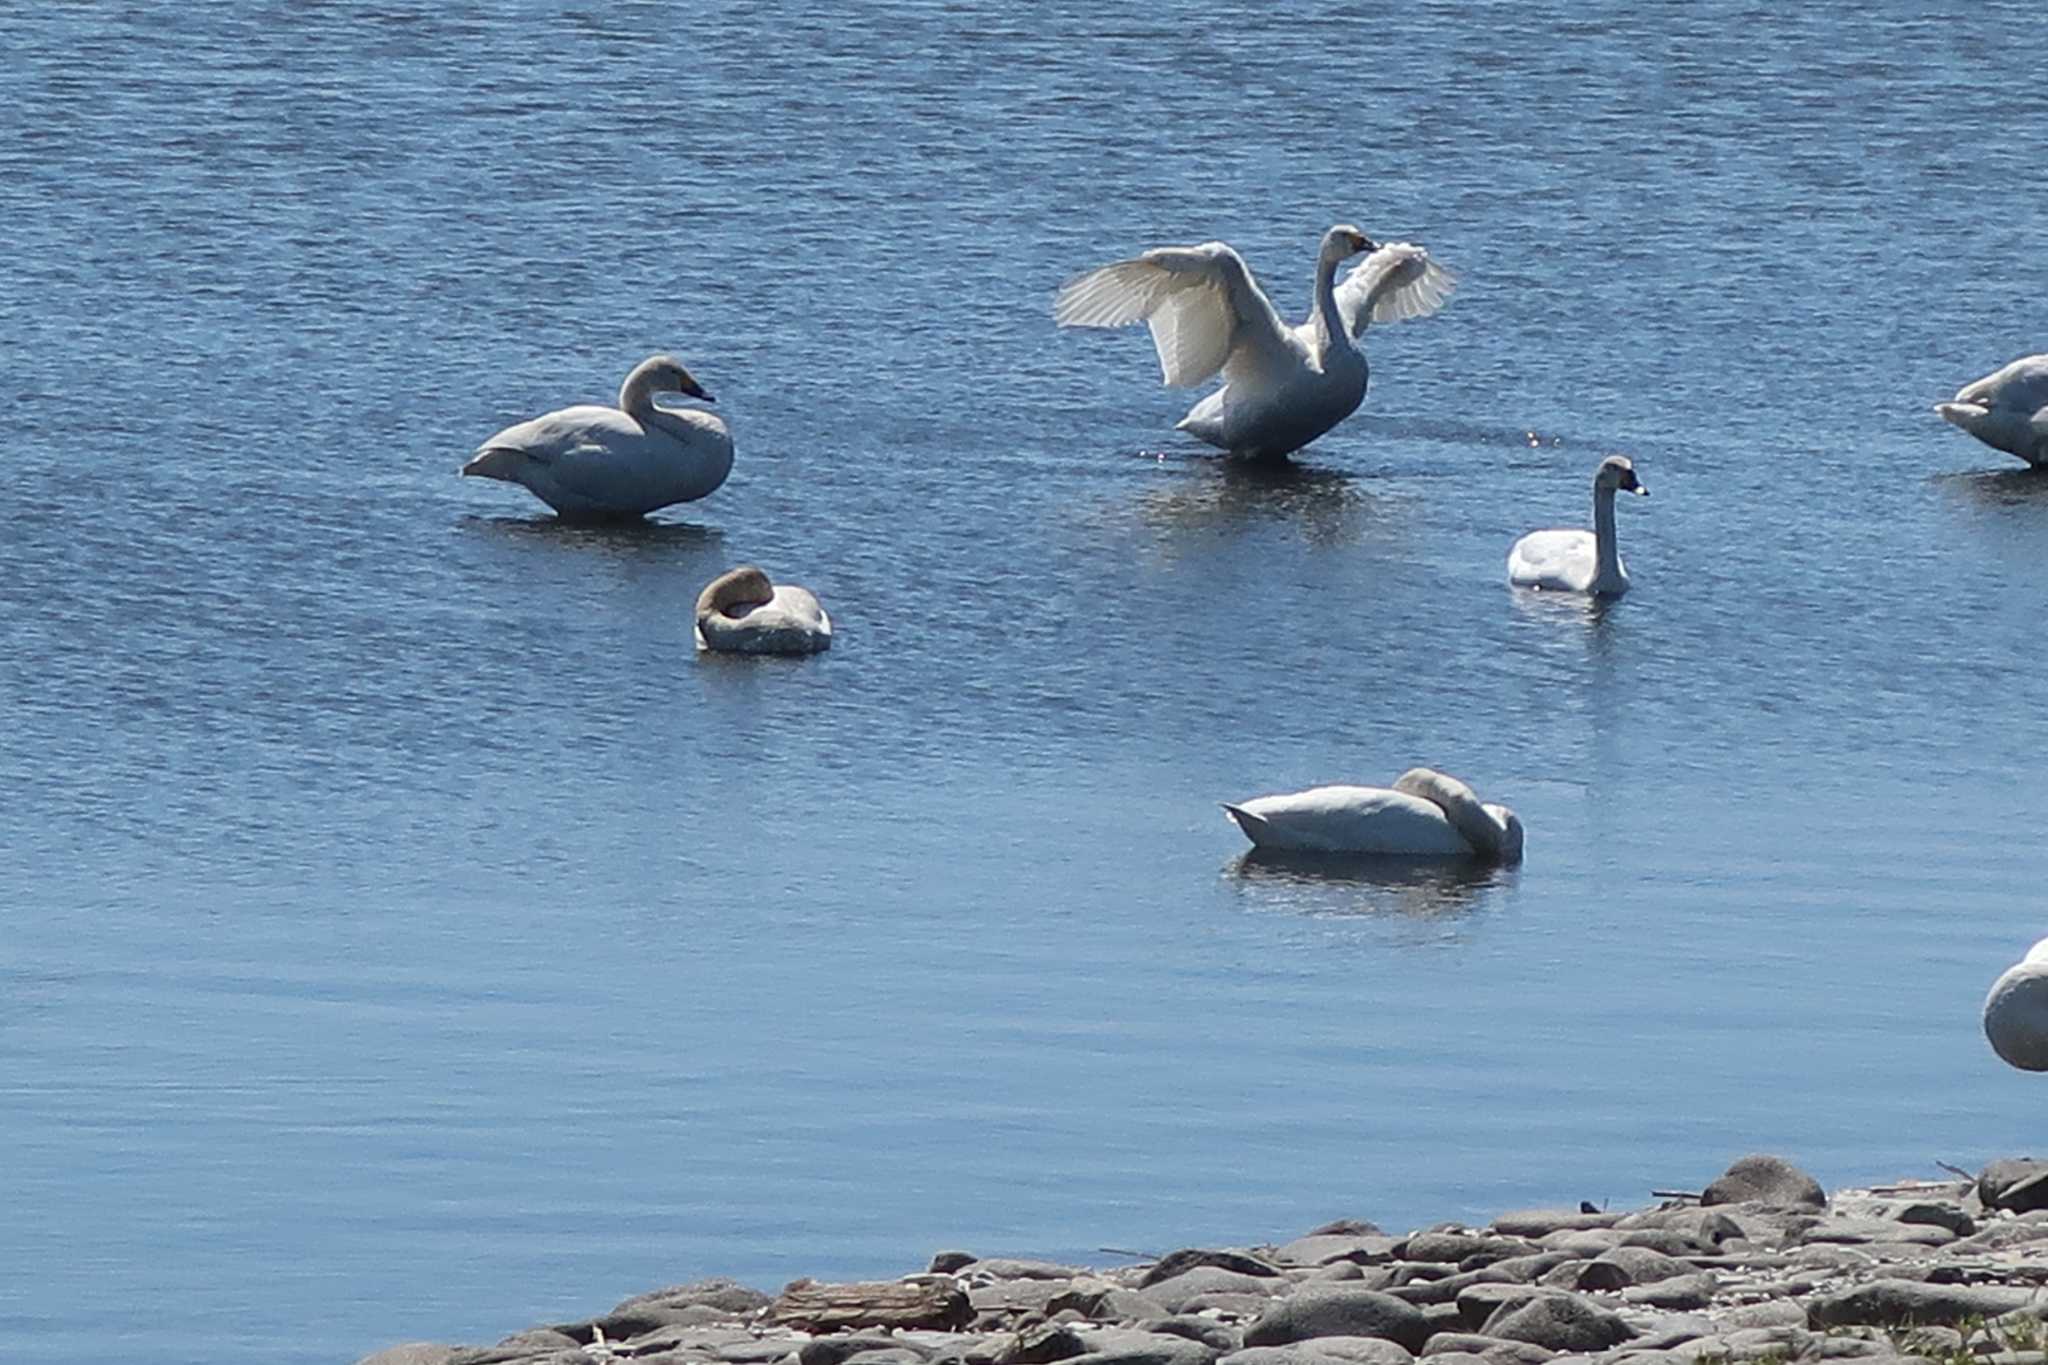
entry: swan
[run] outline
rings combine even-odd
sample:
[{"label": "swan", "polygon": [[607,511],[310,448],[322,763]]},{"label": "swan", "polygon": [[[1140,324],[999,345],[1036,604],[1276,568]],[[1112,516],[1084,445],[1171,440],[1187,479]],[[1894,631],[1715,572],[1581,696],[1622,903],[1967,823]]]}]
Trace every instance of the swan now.
[{"label": "swan", "polygon": [[[1237,251],[1222,242],[1162,248],[1079,275],[1065,283],[1054,296],[1053,315],[1058,326],[1115,328],[1143,321],[1149,323],[1167,386],[1194,387],[1221,371],[1224,386],[1197,403],[1175,427],[1236,456],[1280,458],[1321,436],[1358,407],[1366,391],[1369,365],[1355,343],[1370,323],[1425,316],[1440,309],[1457,281],[1421,247],[1406,243],[1375,244],[1354,226],[1336,225],[1326,231],[1317,255],[1312,312],[1298,327],[1285,324]],[[1371,253],[1337,285],[1334,274],[1342,260],[1361,253]]]},{"label": "swan", "polygon": [[570,406],[506,428],[487,440],[460,473],[521,484],[566,519],[633,518],[667,505],[703,498],[724,483],[733,463],[733,445],[728,428],[718,416],[698,409],[656,407],[654,395],[671,391],[706,402],[713,401],[681,363],[668,355],[655,355],[637,365],[622,383],[616,408],[594,405]]},{"label": "swan", "polygon": [[714,579],[700,594],[696,608],[696,641],[700,649],[741,654],[811,654],[830,648],[832,632],[831,621],[812,592],[792,585],[774,585],[762,569],[746,564]]},{"label": "swan", "polygon": [[2017,359],[1992,374],[1963,387],[1952,401],[1934,404],[1935,413],[1986,444],[2016,456],[2034,466],[2048,466],[2048,354],[2038,354]]},{"label": "swan", "polygon": [[1430,858],[1476,858],[1490,863],[1513,864],[1522,860],[1524,835],[1520,819],[1504,805],[1482,805],[1468,784],[1426,767],[1402,773],[1391,788],[1331,785],[1222,805],[1227,815],[1258,848],[1310,853],[1384,855]]},{"label": "swan", "polygon": [[1603,459],[1594,478],[1594,530],[1566,529],[1536,531],[1519,538],[1512,547],[1507,562],[1509,582],[1516,586],[1617,597],[1627,591],[1631,583],[1617,551],[1613,505],[1617,489],[1648,496],[1648,489],[1639,482],[1629,458],[1617,455]]},{"label": "swan", "polygon": [[2003,973],[1993,984],[1984,1002],[1982,1020],[1985,1032],[1997,1056],[2015,1068],[2031,1071],[2048,1071],[2048,938],[2037,942],[2020,962]]}]

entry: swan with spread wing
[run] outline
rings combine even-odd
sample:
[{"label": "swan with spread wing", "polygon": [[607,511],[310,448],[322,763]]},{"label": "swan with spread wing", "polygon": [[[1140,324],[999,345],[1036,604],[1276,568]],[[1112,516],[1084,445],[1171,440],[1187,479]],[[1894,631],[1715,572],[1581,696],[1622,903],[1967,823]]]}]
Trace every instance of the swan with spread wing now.
[{"label": "swan with spread wing", "polygon": [[[1240,457],[1281,458],[1324,434],[1357,408],[1367,390],[1368,364],[1357,343],[1370,323],[1426,316],[1440,308],[1455,285],[1455,277],[1413,243],[1376,244],[1354,226],[1339,224],[1325,232],[1318,252],[1312,312],[1299,326],[1285,324],[1237,251],[1222,242],[1159,249],[1079,275],[1061,287],[1052,306],[1057,325],[1113,328],[1143,322],[1149,324],[1167,386],[1195,387],[1221,372],[1224,385],[1192,408],[1176,428]],[[1364,252],[1367,257],[1338,284],[1335,274],[1342,261]]]}]

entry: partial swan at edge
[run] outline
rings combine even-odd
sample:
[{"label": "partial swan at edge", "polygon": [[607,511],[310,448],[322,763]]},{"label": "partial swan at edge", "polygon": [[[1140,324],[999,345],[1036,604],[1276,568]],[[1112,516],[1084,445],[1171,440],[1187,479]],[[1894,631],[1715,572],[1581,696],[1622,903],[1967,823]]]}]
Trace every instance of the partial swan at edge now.
[{"label": "partial swan at edge", "polygon": [[2035,943],[2022,960],[1998,977],[1985,999],[1982,1014],[1983,1029],[1995,1053],[2012,1067],[2029,1071],[2048,1071],[2048,938]]},{"label": "partial swan at edge", "polygon": [[1946,420],[1993,448],[2012,454],[2035,467],[2048,466],[2048,353],[2018,358],[1992,374],[1964,386],[1951,401],[1935,404],[1933,410]]},{"label": "partial swan at edge", "polygon": [[632,518],[671,504],[701,499],[723,484],[733,464],[733,442],[724,420],[700,409],[657,407],[653,396],[669,391],[706,402],[713,401],[681,363],[668,355],[654,355],[633,368],[620,389],[617,407],[575,405],[505,428],[485,442],[460,473],[520,484],[566,519]]},{"label": "partial swan at edge", "polygon": [[832,632],[830,618],[811,591],[792,585],[777,585],[757,566],[745,565],[721,575],[703,590],[696,605],[696,642],[701,649],[738,654],[812,654],[830,648]]},{"label": "partial swan at edge", "polygon": [[[1283,457],[1325,433],[1358,407],[1368,387],[1368,364],[1355,342],[1371,323],[1425,316],[1440,309],[1456,280],[1419,246],[1401,242],[1378,246],[1351,225],[1336,225],[1325,231],[1317,256],[1313,306],[1307,320],[1295,327],[1285,324],[1239,254],[1225,243],[1159,248],[1072,278],[1057,291],[1052,311],[1057,325],[1114,328],[1145,321],[1150,327],[1167,386],[1195,387],[1221,371],[1224,386],[1195,405],[1176,427],[1239,457]],[[1338,286],[1334,272],[1344,258],[1371,252]]]},{"label": "partial swan at edge", "polygon": [[1631,582],[1619,555],[1614,522],[1615,492],[1622,489],[1647,497],[1648,489],[1638,481],[1630,459],[1615,454],[1602,460],[1593,481],[1594,501],[1593,530],[1569,529],[1535,531],[1520,538],[1512,547],[1507,562],[1509,583],[1515,586],[1617,597],[1627,591]]},{"label": "partial swan at edge", "polygon": [[1222,805],[1227,815],[1257,847],[1311,853],[1379,855],[1422,858],[1473,858],[1501,864],[1518,863],[1523,856],[1524,834],[1520,819],[1506,806],[1481,803],[1469,785],[1429,768],[1414,768],[1401,775],[1391,788],[1331,785]]}]

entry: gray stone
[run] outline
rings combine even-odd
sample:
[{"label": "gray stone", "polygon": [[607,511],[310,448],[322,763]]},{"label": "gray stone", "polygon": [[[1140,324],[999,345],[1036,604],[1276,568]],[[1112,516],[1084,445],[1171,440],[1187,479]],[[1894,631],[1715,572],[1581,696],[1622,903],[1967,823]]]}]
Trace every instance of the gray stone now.
[{"label": "gray stone", "polygon": [[1625,1216],[1617,1226],[1631,1232],[1643,1229],[1658,1229],[1676,1232],[1707,1248],[1719,1247],[1731,1240],[1745,1236],[1743,1227],[1725,1212],[1688,1206],[1651,1210]]},{"label": "gray stone", "polygon": [[1813,1334],[1797,1327],[1778,1326],[1744,1329],[1698,1339],[1672,1348],[1675,1353],[1697,1359],[1736,1361],[1754,1361],[1769,1357],[1792,1359],[1805,1355],[1814,1341]]},{"label": "gray stone", "polygon": [[1373,1337],[1395,1341],[1412,1352],[1420,1348],[1429,1333],[1423,1312],[1412,1305],[1382,1292],[1349,1288],[1305,1289],[1272,1305],[1244,1332],[1247,1346],[1288,1344],[1313,1338],[1338,1335]]},{"label": "gray stone", "polygon": [[1438,1332],[1425,1345],[1420,1357],[1427,1359],[1451,1353],[1465,1354],[1492,1365],[1544,1365],[1558,1353],[1533,1344],[1474,1333],[1452,1332]]},{"label": "gray stone", "polygon": [[1082,1334],[1082,1338],[1091,1348],[1089,1352],[1070,1359],[1077,1365],[1212,1365],[1219,1353],[1205,1344],[1174,1334],[1154,1333],[1123,1328],[1107,1328]]},{"label": "gray stone", "polygon": [[1979,1252],[2002,1250],[2048,1239],[2048,1222],[2017,1219],[1996,1222],[1961,1240],[1949,1244],[1943,1251],[1951,1255],[1965,1255]]},{"label": "gray stone", "polygon": [[1424,1340],[1438,1332],[1463,1330],[1463,1321],[1455,1301],[1421,1306],[1425,1325]]},{"label": "gray stone", "polygon": [[1002,1365],[1049,1365],[1053,1362],[1068,1360],[1086,1353],[1089,1347],[1072,1327],[1059,1324],[1047,1324],[1015,1335],[1011,1344],[1001,1350],[997,1358]]},{"label": "gray stone", "polygon": [[1604,1252],[1580,1271],[1576,1288],[1590,1290],[1616,1290],[1694,1273],[1695,1266],[1646,1247],[1619,1246]]},{"label": "gray stone", "polygon": [[1513,1277],[1499,1272],[1488,1266],[1477,1270],[1431,1279],[1424,1279],[1389,1288],[1386,1292],[1412,1303],[1423,1305],[1453,1302],[1464,1289],[1483,1283],[1515,1283]]},{"label": "gray stone", "polygon": [[386,1348],[360,1358],[355,1365],[445,1365],[461,1348],[433,1343],[415,1342],[401,1344]]},{"label": "gray stone", "polygon": [[1619,1245],[1625,1240],[1627,1233],[1617,1229],[1595,1229],[1579,1231],[1566,1231],[1549,1234],[1540,1241],[1540,1249],[1547,1251],[1559,1251],[1586,1258],[1592,1258]]},{"label": "gray stone", "polygon": [[1779,1326],[1805,1327],[1809,1319],[1803,1305],[1788,1299],[1778,1299],[1759,1303],[1747,1304],[1716,1311],[1714,1316],[1718,1331],[1726,1332],[1752,1328]]},{"label": "gray stone", "polygon": [[862,1351],[846,1358],[845,1365],[925,1365],[931,1357],[898,1344]]},{"label": "gray stone", "polygon": [[1716,1249],[1714,1243],[1702,1242],[1679,1230],[1664,1228],[1641,1228],[1625,1232],[1618,1246],[1623,1247],[1643,1247],[1674,1257],[1687,1257],[1713,1254]]},{"label": "gray stone", "polygon": [[1363,1265],[1385,1264],[1394,1260],[1394,1250],[1402,1240],[1377,1234],[1316,1234],[1297,1239],[1273,1250],[1273,1258],[1281,1264],[1299,1266],[1317,1266],[1339,1261],[1347,1261]]},{"label": "gray stone", "polygon": [[1480,1329],[1487,1335],[1529,1342],[1560,1352],[1595,1352],[1617,1346],[1634,1335],[1632,1330],[1618,1315],[1578,1296],[1562,1294],[1546,1294],[1517,1305],[1505,1305]]},{"label": "gray stone", "polygon": [[1499,1235],[1526,1238],[1540,1238],[1557,1231],[1580,1231],[1609,1228],[1620,1221],[1621,1215],[1558,1209],[1513,1210],[1492,1220],[1491,1229]]},{"label": "gray stone", "polygon": [[720,1360],[732,1365],[766,1365],[770,1362],[778,1362],[795,1351],[797,1343],[792,1337],[785,1335],[755,1339],[751,1338],[729,1342],[715,1347],[712,1352]]},{"label": "gray stone", "polygon": [[1897,1326],[1955,1322],[1971,1316],[1990,1317],[2027,1306],[2036,1297],[2030,1289],[1942,1285],[1894,1278],[1882,1279],[1813,1297],[1806,1306],[1809,1322],[1815,1329],[1854,1324]]},{"label": "gray stone", "polygon": [[614,1315],[649,1308],[676,1310],[693,1306],[709,1306],[738,1317],[750,1316],[771,1302],[771,1296],[724,1277],[715,1277],[660,1289],[624,1300],[611,1309]]},{"label": "gray stone", "polygon": [[1753,1203],[1782,1208],[1820,1208],[1826,1205],[1826,1195],[1819,1183],[1806,1173],[1782,1158],[1763,1154],[1753,1154],[1737,1160],[1701,1193],[1702,1207],[1740,1203]]},{"label": "gray stone", "polygon": [[1510,1258],[1495,1262],[1488,1268],[1507,1280],[1522,1283],[1532,1283],[1542,1275],[1559,1265],[1576,1258],[1568,1251],[1545,1251],[1530,1255]]},{"label": "gray stone", "polygon": [[1671,1310],[1689,1311],[1707,1307],[1713,1300],[1716,1282],[1711,1273],[1700,1272],[1679,1275],[1624,1289],[1621,1295],[1627,1304],[1655,1307]]},{"label": "gray stone", "polygon": [[928,1266],[927,1273],[955,1273],[972,1264],[977,1259],[973,1254],[958,1250],[942,1250],[933,1254]]},{"label": "gray stone", "polygon": [[1945,1228],[1959,1237],[1968,1237],[1978,1229],[1975,1220],[1957,1204],[1922,1200],[1888,1206],[1884,1215],[1903,1223],[1929,1225]]},{"label": "gray stone", "polygon": [[1956,1240],[1956,1234],[1944,1227],[1924,1224],[1918,1225],[1872,1218],[1831,1218],[1805,1230],[1801,1237],[1804,1244],[1822,1243],[1852,1245],[1899,1243],[1926,1246],[1940,1246]]},{"label": "gray stone", "polygon": [[[1358,1282],[1368,1279],[1366,1268],[1355,1262],[1347,1260],[1339,1260],[1320,1266],[1304,1275],[1300,1283],[1321,1283],[1347,1281]],[[1391,1282],[1391,1272],[1383,1267],[1374,1267],[1374,1283],[1362,1287],[1380,1288]]]},{"label": "gray stone", "polygon": [[1328,1358],[1349,1362],[1353,1365],[1410,1365],[1414,1358],[1413,1354],[1400,1344],[1388,1339],[1346,1335],[1319,1336],[1301,1344]]},{"label": "gray stone", "polygon": [[1289,1288],[1289,1282],[1279,1278],[1255,1276],[1213,1265],[1199,1265],[1169,1279],[1148,1282],[1142,1292],[1160,1303],[1166,1313],[1181,1313],[1187,1300],[1206,1295],[1221,1293],[1258,1295],[1269,1297]]},{"label": "gray stone", "polygon": [[1505,1306],[1522,1304],[1550,1292],[1531,1285],[1511,1284],[1478,1284],[1461,1291],[1455,1302],[1464,1330],[1477,1332]]},{"label": "gray stone", "polygon": [[1340,1219],[1325,1224],[1310,1231],[1309,1236],[1328,1235],[1373,1236],[1381,1235],[1382,1229],[1376,1224],[1368,1220]]},{"label": "gray stone", "polygon": [[1208,1293],[1186,1300],[1178,1310],[1181,1315],[1219,1313],[1241,1318],[1255,1318],[1264,1312],[1275,1300],[1276,1296],[1233,1293]]},{"label": "gray stone", "polygon": [[1190,1315],[1177,1315],[1145,1322],[1141,1329],[1158,1334],[1178,1335],[1201,1343],[1224,1354],[1232,1353],[1242,1348],[1242,1332],[1210,1318]]},{"label": "gray stone", "polygon": [[1638,1335],[1629,1342],[1629,1351],[1663,1350],[1716,1332],[1715,1324],[1703,1314],[1692,1312],[1664,1313],[1637,1326]]},{"label": "gray stone", "polygon": [[2013,1158],[1991,1162],[1979,1176],[1976,1192],[1984,1208],[2023,1212],[2048,1208],[2048,1162],[2027,1158]]},{"label": "gray stone", "polygon": [[1536,1284],[1550,1289],[1572,1290],[1577,1288],[1580,1276],[1584,1274],[1591,1261],[1588,1257],[1565,1260],[1537,1278]]},{"label": "gray stone", "polygon": [[1005,1258],[976,1259],[964,1269],[964,1274],[975,1280],[1069,1280],[1092,1277],[1088,1269],[1031,1259]]},{"label": "gray stone", "polygon": [[1457,1264],[1475,1255],[1492,1254],[1493,1259],[1530,1254],[1539,1249],[1535,1245],[1521,1239],[1468,1233],[1426,1232],[1413,1235],[1402,1245],[1396,1248],[1398,1259],[1408,1262]]},{"label": "gray stone", "polygon": [[[804,1343],[797,1348],[798,1365],[840,1365],[853,1356],[880,1351],[911,1349],[908,1342],[892,1336],[872,1333],[847,1333],[817,1338]],[[911,1350],[911,1354],[925,1360],[932,1353],[920,1350]]]},{"label": "gray stone", "polygon": [[1160,1281],[1170,1279],[1202,1266],[1214,1267],[1242,1274],[1261,1277],[1280,1277],[1281,1269],[1270,1261],[1237,1250],[1186,1248],[1169,1253],[1143,1272],[1135,1286],[1143,1290]]},{"label": "gray stone", "polygon": [[1098,1280],[1079,1280],[1048,1299],[1045,1310],[1049,1317],[1072,1310],[1093,1321],[1128,1322],[1165,1317],[1179,1310],[1147,1292],[1129,1290]]}]

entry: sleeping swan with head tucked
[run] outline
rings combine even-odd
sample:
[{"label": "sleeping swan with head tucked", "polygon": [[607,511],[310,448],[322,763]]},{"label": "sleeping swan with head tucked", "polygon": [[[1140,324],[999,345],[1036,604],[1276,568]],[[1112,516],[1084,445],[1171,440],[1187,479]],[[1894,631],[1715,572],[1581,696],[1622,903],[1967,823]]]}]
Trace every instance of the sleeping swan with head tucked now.
[{"label": "sleeping swan with head tucked", "polygon": [[2015,455],[2035,467],[2048,467],[2048,353],[2019,358],[1992,374],[1963,387],[1952,401],[1934,404],[1934,412],[1993,448]]},{"label": "sleeping swan with head tucked", "polygon": [[594,520],[634,518],[667,505],[703,498],[724,483],[733,463],[733,442],[723,420],[700,409],[658,407],[654,395],[676,393],[705,402],[713,401],[679,361],[665,354],[642,361],[626,376],[615,407],[575,405],[506,428],[487,440],[460,473],[521,484],[566,519]]},{"label": "sleeping swan with head tucked", "polygon": [[[1061,287],[1054,299],[1054,319],[1059,326],[1117,328],[1142,321],[1149,324],[1167,385],[1194,388],[1221,371],[1225,384],[1190,410],[1176,428],[1240,457],[1281,458],[1328,431],[1360,405],[1368,384],[1367,359],[1355,343],[1370,323],[1425,316],[1441,308],[1456,279],[1412,243],[1375,244],[1354,226],[1337,225],[1325,232],[1317,257],[1313,307],[1307,320],[1296,326],[1285,324],[1237,251],[1222,242],[1158,249],[1079,275]],[[1371,253],[1337,285],[1334,275],[1341,261],[1361,253]]]},{"label": "sleeping swan with head tucked", "polygon": [[1222,805],[1227,815],[1257,847],[1291,852],[1429,858],[1464,858],[1502,864],[1521,862],[1525,835],[1519,818],[1503,805],[1482,804],[1468,784],[1426,767],[1403,773],[1391,789],[1336,784]]}]

